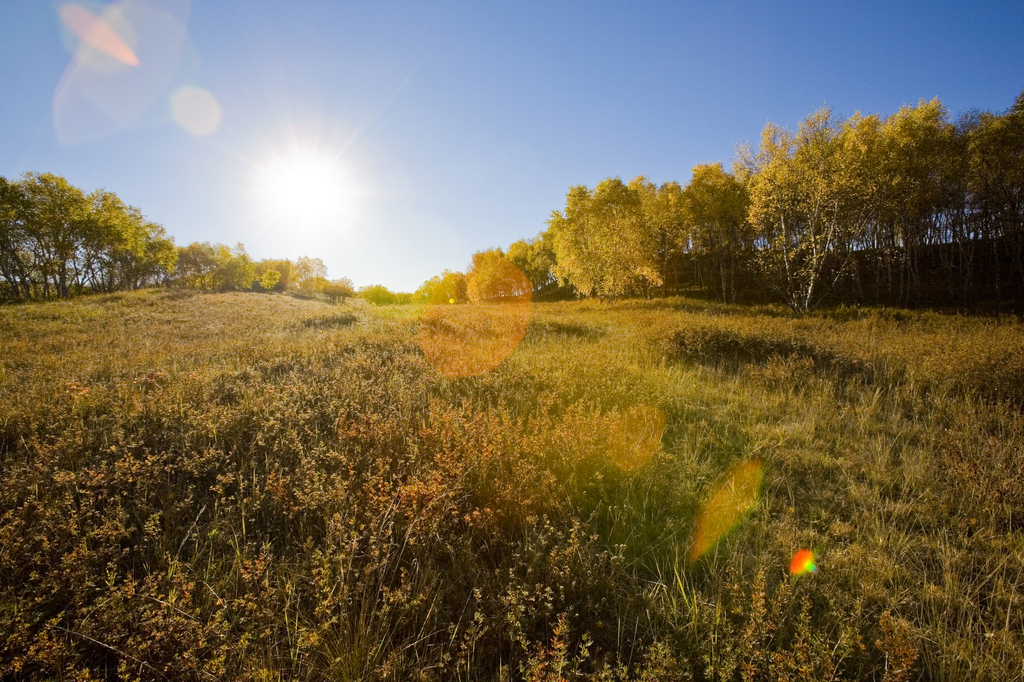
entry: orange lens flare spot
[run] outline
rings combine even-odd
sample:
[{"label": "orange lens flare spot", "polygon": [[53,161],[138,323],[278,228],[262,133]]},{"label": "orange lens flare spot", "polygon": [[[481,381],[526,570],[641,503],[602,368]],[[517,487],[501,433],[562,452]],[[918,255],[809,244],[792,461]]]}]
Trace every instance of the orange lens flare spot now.
[{"label": "orange lens flare spot", "polygon": [[694,540],[689,557],[691,562],[695,561],[733,530],[758,500],[762,472],[761,459],[749,462],[742,463],[733,468],[724,482],[705,507],[698,521]]},{"label": "orange lens flare spot", "polygon": [[816,571],[815,555],[811,549],[800,549],[794,556],[790,565],[790,573],[797,576]]},{"label": "orange lens flare spot", "polygon": [[531,312],[532,286],[527,278],[510,264],[502,276],[510,281],[493,289],[501,294],[488,298],[479,297],[476,303],[465,305],[453,305],[454,299],[449,298],[447,305],[429,305],[420,320],[418,336],[419,342],[427,358],[440,374],[447,377],[464,377],[478,375],[492,370],[508,357],[519,344],[525,335]]},{"label": "orange lens flare spot", "polygon": [[666,416],[656,407],[645,405],[639,405],[623,412],[614,412],[607,416],[606,428],[608,432],[608,451],[611,461],[621,469],[629,471],[643,466],[650,460],[659,447],[666,423]]},{"label": "orange lens flare spot", "polygon": [[139,66],[139,60],[135,53],[109,24],[101,17],[94,15],[86,8],[76,3],[69,2],[61,4],[58,10],[59,16],[70,31],[87,45],[127,65],[135,67]]}]

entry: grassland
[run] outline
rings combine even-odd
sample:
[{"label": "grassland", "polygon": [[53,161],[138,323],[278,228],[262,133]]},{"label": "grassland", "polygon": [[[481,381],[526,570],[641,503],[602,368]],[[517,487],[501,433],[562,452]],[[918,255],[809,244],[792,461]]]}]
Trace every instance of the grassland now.
[{"label": "grassland", "polygon": [[[334,306],[280,296],[151,291],[0,309],[0,679],[481,680],[1021,680],[1024,671],[1024,327],[1014,321],[889,310],[839,309],[796,320],[780,309],[721,306],[687,299],[534,304],[523,342],[493,370],[474,377],[445,377],[418,346],[419,307]],[[739,464],[760,470],[759,493],[728,533],[694,558],[697,529]],[[790,576],[789,560],[802,547],[817,551],[816,572]]]}]

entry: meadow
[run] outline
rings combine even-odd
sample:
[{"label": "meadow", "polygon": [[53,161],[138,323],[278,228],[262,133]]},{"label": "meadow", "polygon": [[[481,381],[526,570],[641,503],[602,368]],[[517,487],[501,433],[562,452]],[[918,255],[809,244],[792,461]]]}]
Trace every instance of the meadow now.
[{"label": "meadow", "polygon": [[[838,308],[796,318],[778,306],[733,306],[686,298],[533,303],[515,348],[472,377],[445,370],[423,346],[425,318],[436,330],[448,323],[422,306],[333,305],[279,295],[153,290],[0,308],[0,679],[471,680],[1023,680],[1024,660],[1024,326],[1016,319],[888,309]],[[793,574],[790,561],[803,548],[814,551],[815,571]]]}]

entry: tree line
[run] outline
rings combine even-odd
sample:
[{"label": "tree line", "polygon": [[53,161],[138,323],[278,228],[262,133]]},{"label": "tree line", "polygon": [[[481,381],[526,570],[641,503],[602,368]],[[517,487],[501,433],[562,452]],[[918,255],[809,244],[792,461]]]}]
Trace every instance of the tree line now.
[{"label": "tree line", "polygon": [[294,261],[287,259],[267,259],[252,261],[241,242],[231,249],[224,244],[196,243],[178,249],[178,259],[170,282],[180,286],[219,291],[289,292],[311,298],[323,295],[334,302],[355,296],[357,292],[349,278],[328,279],[327,267],[320,258],[300,257]]},{"label": "tree line", "polygon": [[730,172],[721,163],[696,165],[689,183],[666,182],[658,186],[643,175],[625,183],[617,177],[568,190],[564,210],[554,211],[537,237],[475,254],[465,273],[446,271],[424,282],[415,293],[396,293],[379,284],[355,289],[348,278],[330,280],[319,258],[251,260],[243,247],[197,242],[180,248],[157,224],[104,188],[87,194],[54,174],[27,173],[17,182],[0,177],[0,300],[45,299],[158,285],[175,285],[210,290],[285,291],[340,300],[357,295],[374,304],[430,303],[439,304],[508,300],[530,294],[536,298],[647,296],[699,291],[727,302],[764,300],[768,294],[801,315],[827,301],[905,304],[1024,300],[1024,91],[1006,113],[970,111],[953,120],[938,98],[890,114],[836,118],[827,107],[808,115],[793,132],[769,122],[757,144],[740,146]]},{"label": "tree line", "polygon": [[895,304],[956,303],[1024,298],[1024,91],[1009,110],[1000,114],[970,111],[953,120],[938,98],[902,108],[888,117],[860,115],[840,120],[826,107],[806,117],[795,132],[768,123],[757,145],[740,146],[730,172],[719,163],[696,165],[689,183],[667,182],[659,186],[642,176],[625,183],[615,176],[591,188],[581,185],[570,188],[563,211],[554,211],[538,237],[476,254],[465,274],[447,272],[424,283],[415,298],[430,302],[461,302],[473,299],[472,283],[496,256],[511,262],[528,281],[535,297],[660,295],[697,290],[725,301],[776,299],[800,314],[814,309],[825,300]]},{"label": "tree line", "polygon": [[241,290],[290,292],[309,297],[324,296],[336,302],[357,294],[349,278],[328,279],[327,268],[320,258],[252,260],[241,243],[232,248],[225,245],[198,242],[178,247],[163,227],[147,219],[138,208],[124,204],[114,193],[101,189],[87,193],[69,183],[65,178],[50,173],[26,173],[17,181],[0,178],[0,300],[43,300],[87,293],[104,293],[153,286],[180,286],[215,291]]},{"label": "tree line", "polygon": [[85,291],[106,292],[164,283],[172,272],[178,254],[173,242],[161,226],[146,219],[137,208],[125,204],[114,194],[102,189],[87,194],[57,175],[29,173],[13,183],[0,175],[0,299],[66,298]]}]

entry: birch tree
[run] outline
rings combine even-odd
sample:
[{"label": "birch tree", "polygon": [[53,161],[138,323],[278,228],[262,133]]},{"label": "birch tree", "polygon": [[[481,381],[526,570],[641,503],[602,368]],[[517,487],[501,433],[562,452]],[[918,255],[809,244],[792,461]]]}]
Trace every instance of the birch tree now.
[{"label": "birch tree", "polygon": [[691,181],[682,192],[681,213],[684,225],[683,231],[693,243],[695,254],[699,260],[710,266],[712,287],[724,302],[736,302],[739,272],[753,238],[748,220],[750,198],[745,185],[729,173],[719,164],[702,164],[694,167]]},{"label": "birch tree", "polygon": [[834,123],[830,109],[824,108],[804,119],[796,134],[770,123],[764,128],[759,149],[741,148],[736,172],[747,184],[751,197],[750,220],[755,229],[753,264],[763,283],[771,289],[799,316],[814,309],[848,272],[853,243],[876,216],[879,196],[873,187],[870,151],[848,141],[861,118],[842,124]]},{"label": "birch tree", "polygon": [[636,189],[627,186],[618,178],[609,178],[598,184],[593,191],[582,185],[574,187],[568,193],[564,214],[556,211],[547,224],[554,234],[554,249],[557,262],[553,271],[561,282],[573,285],[581,294],[613,297],[660,286],[663,280],[658,270],[657,255],[657,241],[650,225],[644,218],[640,194]]}]

